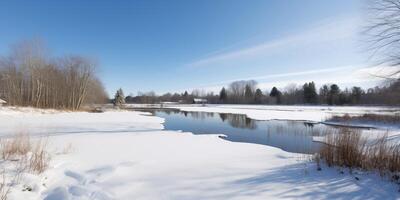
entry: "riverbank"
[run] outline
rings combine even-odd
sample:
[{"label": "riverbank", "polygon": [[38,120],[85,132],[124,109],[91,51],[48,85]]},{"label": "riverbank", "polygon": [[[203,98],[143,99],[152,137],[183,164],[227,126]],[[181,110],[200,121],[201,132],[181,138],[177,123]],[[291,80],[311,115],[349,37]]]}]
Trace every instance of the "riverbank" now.
[{"label": "riverbank", "polygon": [[[373,114],[384,115],[389,115],[400,114],[400,107],[388,107],[358,106],[299,106],[295,105],[291,106],[265,105],[241,105],[219,104],[193,105],[195,104],[187,105],[181,104],[179,105],[168,105],[163,107],[175,108],[183,111],[206,112],[222,113],[243,114],[247,115],[247,117],[257,120],[296,120],[316,122],[320,122],[328,119],[336,115],[342,115],[346,114],[353,115]],[[131,105],[134,107],[138,105]]]},{"label": "riverbank", "polygon": [[[229,142],[214,135],[194,135],[177,131],[163,131],[163,119],[140,112],[116,111],[107,111],[103,113],[66,112],[44,113],[40,110],[29,112],[19,111],[9,112],[0,107],[0,135],[8,135],[14,130],[23,129],[37,135],[50,134],[48,149],[52,156],[48,169],[40,175],[24,174],[20,182],[12,187],[9,199],[45,199],[49,200],[78,199],[300,199],[326,199],[330,198],[351,199],[396,199],[398,195],[398,186],[388,181],[382,180],[378,175],[358,172],[350,174],[345,170],[323,167],[320,172],[309,157],[303,154],[289,153],[277,148],[261,145]],[[31,191],[21,190],[27,186],[32,189]]]}]

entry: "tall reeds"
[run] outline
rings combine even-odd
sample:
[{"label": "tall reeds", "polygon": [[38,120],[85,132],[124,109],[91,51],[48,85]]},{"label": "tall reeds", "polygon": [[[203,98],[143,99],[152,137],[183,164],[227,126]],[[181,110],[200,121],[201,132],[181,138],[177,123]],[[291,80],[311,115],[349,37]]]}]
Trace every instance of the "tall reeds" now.
[{"label": "tall reeds", "polygon": [[318,153],[316,161],[323,160],[329,166],[338,166],[353,169],[357,169],[373,171],[378,171],[382,176],[387,175],[395,175],[400,172],[400,145],[399,143],[388,140],[387,134],[383,135],[378,138],[369,138],[363,135],[359,129],[355,129],[341,128],[342,129],[332,130],[326,134],[325,140]]}]

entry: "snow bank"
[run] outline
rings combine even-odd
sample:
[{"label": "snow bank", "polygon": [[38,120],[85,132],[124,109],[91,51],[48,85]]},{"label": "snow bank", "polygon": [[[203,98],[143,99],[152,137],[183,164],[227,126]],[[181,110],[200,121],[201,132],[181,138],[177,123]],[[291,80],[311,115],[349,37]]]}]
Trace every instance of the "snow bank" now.
[{"label": "snow bank", "polygon": [[250,118],[257,120],[294,120],[307,121],[320,122],[325,120],[334,115],[341,115],[345,114],[356,115],[360,115],[368,113],[381,114],[391,114],[400,113],[400,108],[390,107],[371,107],[349,106],[287,106],[265,105],[213,105],[209,104],[205,106],[189,105],[171,106],[171,108],[176,108],[185,111],[209,112],[220,113],[245,114]]},{"label": "snow bank", "polygon": [[18,132],[29,132],[30,134],[41,135],[56,134],[87,133],[94,132],[101,133],[124,132],[133,132],[141,130],[163,129],[163,118],[153,117],[148,113],[121,111],[113,111],[102,113],[74,112],[62,112],[51,110],[36,109],[30,108],[18,109],[2,107],[0,109],[0,136],[9,135]]}]

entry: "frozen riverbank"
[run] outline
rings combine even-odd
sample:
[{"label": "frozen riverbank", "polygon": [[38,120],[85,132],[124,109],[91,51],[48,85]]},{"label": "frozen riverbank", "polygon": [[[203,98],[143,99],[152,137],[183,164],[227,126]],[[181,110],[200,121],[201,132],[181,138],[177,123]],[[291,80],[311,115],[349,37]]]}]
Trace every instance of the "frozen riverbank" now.
[{"label": "frozen riverbank", "polygon": [[[80,199],[301,199],[325,199],[329,198],[352,199],[394,199],[398,197],[397,186],[374,175],[362,174],[340,174],[337,170],[323,167],[323,171],[317,171],[315,166],[305,155],[285,152],[279,149],[262,145],[235,143],[220,139],[215,135],[194,135],[177,131],[161,131],[163,119],[137,112],[127,112],[113,111],[102,113],[89,113],[79,112],[75,113],[51,112],[51,113],[16,111],[11,112],[0,108],[0,133],[5,135],[22,124],[25,130],[32,130],[37,134],[46,132],[54,136],[49,137],[49,150],[52,155],[49,169],[40,175],[25,174],[18,185],[14,186],[10,194],[10,199],[45,199],[49,200]],[[28,185],[33,191],[22,191],[23,186]],[[65,153],[64,149],[70,146],[70,150]],[[361,180],[355,180],[355,175]]]},{"label": "frozen riverbank", "polygon": [[378,107],[356,106],[293,106],[259,105],[214,105],[208,104],[206,105],[179,105],[167,106],[167,107],[189,112],[203,112],[220,113],[243,114],[252,119],[259,120],[282,120],[305,121],[313,123],[318,123],[322,122],[326,124],[357,127],[374,128],[386,130],[386,129],[398,132],[400,129],[400,125],[382,125],[382,123],[372,122],[353,122],[351,121],[343,123],[326,121],[335,116],[341,116],[345,115],[356,116],[360,116],[365,114],[388,115],[400,115],[400,108],[396,107]]},{"label": "frozen riverbank", "polygon": [[240,114],[244,114],[253,119],[260,120],[295,120],[319,122],[326,120],[335,115],[342,115],[346,114],[353,115],[360,115],[369,113],[390,115],[395,114],[400,114],[400,108],[392,107],[374,107],[352,106],[292,106],[260,105],[216,105],[208,104],[204,106],[200,105],[185,105],[166,106],[169,107],[179,109],[183,111],[206,112],[225,113]]}]

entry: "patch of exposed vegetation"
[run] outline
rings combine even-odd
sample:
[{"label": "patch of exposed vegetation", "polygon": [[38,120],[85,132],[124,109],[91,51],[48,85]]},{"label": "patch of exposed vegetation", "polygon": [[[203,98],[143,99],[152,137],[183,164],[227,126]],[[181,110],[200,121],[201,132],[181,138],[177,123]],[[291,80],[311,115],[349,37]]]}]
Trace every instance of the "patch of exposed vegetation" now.
[{"label": "patch of exposed vegetation", "polygon": [[0,142],[1,163],[2,171],[0,171],[0,200],[7,200],[12,186],[19,183],[21,175],[25,173],[41,174],[48,168],[50,159],[50,155],[47,151],[47,138],[41,138],[33,140],[30,138],[29,134],[23,134],[21,133],[9,138],[1,139]]},{"label": "patch of exposed vegetation", "polygon": [[350,170],[354,169],[379,172],[382,177],[389,177],[394,181],[399,183],[400,163],[400,144],[391,142],[387,140],[387,134],[384,135],[376,139],[369,139],[366,137],[361,135],[361,131],[356,129],[351,129],[344,128],[336,130],[330,129],[325,138],[324,143],[315,157],[318,164],[322,160],[330,167],[335,166],[349,168]]},{"label": "patch of exposed vegetation", "polygon": [[388,124],[399,125],[400,127],[400,114],[390,115],[371,114],[367,114],[351,116],[348,114],[346,114],[342,116],[334,116],[327,120],[329,122],[333,122],[348,123],[352,122],[367,123],[371,123]]}]

